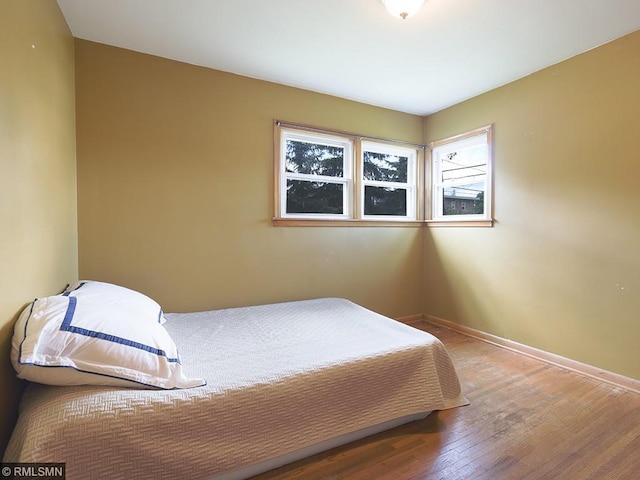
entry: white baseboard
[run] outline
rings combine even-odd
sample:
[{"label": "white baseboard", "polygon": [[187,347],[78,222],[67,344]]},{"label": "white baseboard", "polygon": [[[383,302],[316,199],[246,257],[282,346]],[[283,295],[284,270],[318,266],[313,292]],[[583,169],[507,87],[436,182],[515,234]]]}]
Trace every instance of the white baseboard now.
[{"label": "white baseboard", "polygon": [[[424,314],[423,319],[428,322],[474,338],[548,363],[585,376],[640,394],[640,380],[624,376],[564,357],[484,332],[430,315]],[[408,317],[408,323],[415,322],[414,317]]]}]

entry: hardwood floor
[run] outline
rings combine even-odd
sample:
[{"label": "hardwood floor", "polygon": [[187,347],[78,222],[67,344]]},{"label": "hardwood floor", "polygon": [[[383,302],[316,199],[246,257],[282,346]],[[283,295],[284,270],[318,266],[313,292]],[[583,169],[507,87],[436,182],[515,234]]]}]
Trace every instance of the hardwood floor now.
[{"label": "hardwood floor", "polygon": [[447,347],[456,365],[469,406],[433,413],[423,420],[411,423],[314,456],[255,477],[254,480],[340,479],[367,480],[504,480],[614,480],[634,480],[640,478],[640,395],[542,362],[422,321],[412,325],[436,335]]}]

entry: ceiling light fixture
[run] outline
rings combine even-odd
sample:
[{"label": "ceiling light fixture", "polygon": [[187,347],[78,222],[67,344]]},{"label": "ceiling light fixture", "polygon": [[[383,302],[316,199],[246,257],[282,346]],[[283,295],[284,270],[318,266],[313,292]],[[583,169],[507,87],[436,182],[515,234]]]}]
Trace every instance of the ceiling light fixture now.
[{"label": "ceiling light fixture", "polygon": [[426,0],[381,0],[381,1],[387,9],[390,14],[395,17],[405,19],[410,16],[418,12],[425,1]]}]

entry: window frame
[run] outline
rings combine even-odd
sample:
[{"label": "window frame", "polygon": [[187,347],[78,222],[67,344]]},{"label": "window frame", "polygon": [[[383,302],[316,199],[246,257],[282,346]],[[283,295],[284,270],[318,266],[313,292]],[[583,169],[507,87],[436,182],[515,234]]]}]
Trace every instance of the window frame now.
[{"label": "window frame", "polygon": [[[282,128],[278,154],[279,162],[279,182],[277,190],[279,194],[278,205],[278,217],[284,219],[320,219],[335,220],[348,219],[352,217],[352,202],[350,202],[350,193],[353,188],[353,167],[351,159],[354,151],[353,141],[342,137],[321,133],[311,133],[306,131],[289,128]],[[344,148],[343,177],[286,172],[286,146],[289,139],[297,141]],[[339,184],[343,186],[343,203],[342,214],[322,213],[290,213],[286,211],[287,205],[287,180]]]},{"label": "window frame", "polygon": [[[493,226],[493,173],[494,169],[493,148],[493,124],[491,124],[447,138],[429,143],[428,178],[428,193],[425,198],[425,210],[427,214],[426,222],[428,226]],[[439,155],[469,147],[486,144],[486,170],[484,186],[484,212],[480,214],[466,214],[444,215],[443,210],[444,200],[439,193],[444,189],[442,182],[437,181],[440,171]]]},{"label": "window frame", "polygon": [[[359,166],[361,170],[360,177],[359,200],[360,198],[360,217],[366,220],[409,221],[416,221],[418,212],[418,200],[417,193],[418,187],[417,178],[418,156],[417,149],[399,145],[394,145],[377,141],[369,140],[362,140],[360,144]],[[364,155],[365,151],[375,153],[390,155],[407,157],[407,182],[397,182],[373,180],[368,180],[364,178]],[[365,190],[367,186],[387,188],[393,188],[405,190],[406,206],[406,215],[402,216],[396,215],[378,215],[365,213]]]}]

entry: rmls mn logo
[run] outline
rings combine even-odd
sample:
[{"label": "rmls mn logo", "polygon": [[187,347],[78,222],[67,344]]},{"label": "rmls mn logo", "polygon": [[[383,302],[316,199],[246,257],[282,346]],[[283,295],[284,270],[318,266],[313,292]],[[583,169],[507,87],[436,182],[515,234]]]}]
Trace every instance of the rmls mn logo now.
[{"label": "rmls mn logo", "polygon": [[0,471],[2,476],[1,478],[24,479],[34,479],[43,478],[59,480],[65,480],[65,464],[61,463],[3,463]]}]

